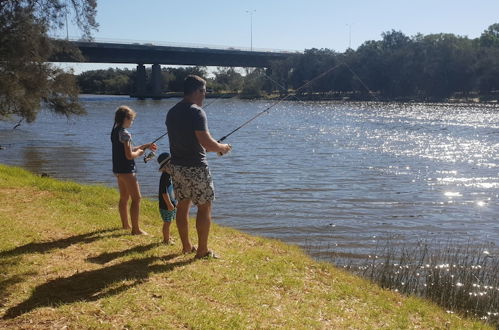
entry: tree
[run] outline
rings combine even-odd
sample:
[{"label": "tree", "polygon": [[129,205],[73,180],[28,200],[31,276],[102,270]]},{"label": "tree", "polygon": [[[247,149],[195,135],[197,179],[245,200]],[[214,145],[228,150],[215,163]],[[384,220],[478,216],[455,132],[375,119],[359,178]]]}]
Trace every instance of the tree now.
[{"label": "tree", "polygon": [[421,55],[419,59],[422,65],[420,70],[417,74],[419,88],[426,97],[437,100],[447,98],[456,92],[468,93],[471,89],[474,76],[473,70],[475,61],[475,57],[473,53],[472,41],[465,37],[461,37],[450,34],[431,34],[418,39],[418,47],[421,51]]},{"label": "tree", "polygon": [[132,91],[132,76],[135,71],[133,71],[126,69],[110,68],[106,70],[93,70],[84,72],[77,76],[78,84],[81,92],[91,94],[110,94],[119,95],[130,94]]},{"label": "tree", "polygon": [[400,97],[405,97],[414,95],[416,86],[414,76],[415,70],[413,68],[417,61],[414,56],[413,51],[414,49],[412,40],[399,31],[392,30],[392,31],[383,33],[381,42],[383,70],[386,77],[383,85],[380,89],[383,95],[393,98]]},{"label": "tree", "polygon": [[488,27],[488,29],[483,32],[479,40],[480,40],[480,46],[483,47],[499,47],[499,23],[496,23]]},{"label": "tree", "polygon": [[270,78],[272,79],[274,89],[278,89],[281,96],[288,94],[289,81],[290,79],[293,67],[293,57],[289,57],[288,59],[284,60],[273,61],[271,64],[271,74]]},{"label": "tree", "polygon": [[482,95],[488,95],[494,92],[499,91],[499,48],[481,48],[480,51],[477,63],[476,62],[477,80],[477,88]]},{"label": "tree", "polygon": [[236,92],[241,89],[243,82],[243,78],[241,74],[237,72],[234,68],[230,68],[218,67],[216,72],[214,72],[215,76],[214,82],[219,86],[220,90],[229,91],[234,91]]},{"label": "tree", "polygon": [[85,112],[78,101],[79,90],[74,76],[48,63],[50,56],[62,48],[67,52],[78,53],[78,51],[67,42],[57,41],[50,38],[48,34],[52,30],[61,28],[65,21],[66,14],[71,11],[74,16],[74,21],[82,33],[83,38],[90,38],[92,30],[96,29],[98,25],[95,20],[96,10],[96,0],[1,0],[0,5],[0,120],[15,116],[28,122],[35,120],[42,103],[55,112],[68,116],[72,114],[81,114]]},{"label": "tree", "polygon": [[291,86],[295,89],[299,89],[299,93],[308,92],[316,92],[314,91],[324,92],[332,90],[331,75],[317,79],[318,76],[337,65],[336,56],[337,55],[334,51],[327,49],[313,49],[307,49],[302,56],[296,57],[294,59],[294,67],[291,74]]},{"label": "tree", "polygon": [[243,98],[257,98],[262,96],[262,92],[266,81],[264,70],[265,69],[257,68],[255,69],[247,69],[247,73],[244,79],[243,87],[241,93]]},{"label": "tree", "polygon": [[172,73],[173,77],[168,83],[168,90],[175,92],[183,92],[183,85],[185,78],[189,75],[197,75],[203,78],[206,74],[206,67],[195,67],[189,67],[167,68],[167,72]]},{"label": "tree", "polygon": [[389,80],[387,73],[385,69],[384,52],[380,41],[366,41],[361,45],[353,55],[356,68],[355,72],[358,76],[355,81],[358,90],[365,95],[371,91],[372,92],[384,90]]}]

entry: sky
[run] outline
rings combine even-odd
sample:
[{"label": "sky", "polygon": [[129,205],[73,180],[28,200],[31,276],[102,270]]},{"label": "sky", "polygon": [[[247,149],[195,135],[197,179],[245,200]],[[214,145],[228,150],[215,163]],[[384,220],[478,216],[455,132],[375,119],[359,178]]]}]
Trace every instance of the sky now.
[{"label": "sky", "polygon": [[[499,0],[328,0],[287,0],[255,0],[251,1],[241,0],[184,1],[156,0],[139,1],[123,0],[99,0],[96,20],[100,26],[93,34],[96,41],[111,42],[136,42],[179,45],[218,46],[242,48],[265,49],[297,51],[313,48],[327,48],[342,52],[349,47],[355,49],[367,40],[381,40],[381,33],[393,30],[400,31],[409,36],[417,34],[450,33],[476,39],[488,26],[499,22]],[[136,67],[133,65],[80,64],[72,66],[76,73],[86,70],[110,67]],[[61,37],[79,38],[80,34],[69,17],[68,34],[65,28],[53,34]]]}]

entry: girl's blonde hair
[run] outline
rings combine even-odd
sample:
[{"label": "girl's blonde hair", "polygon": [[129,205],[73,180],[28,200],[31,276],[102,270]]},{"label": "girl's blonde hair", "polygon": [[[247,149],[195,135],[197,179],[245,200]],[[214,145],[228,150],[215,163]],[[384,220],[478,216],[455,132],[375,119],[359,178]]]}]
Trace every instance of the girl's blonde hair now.
[{"label": "girl's blonde hair", "polygon": [[117,108],[117,109],[115,113],[115,118],[113,128],[117,126],[122,126],[124,121],[126,118],[131,119],[133,120],[136,116],[136,112],[132,109],[126,105],[122,105]]}]

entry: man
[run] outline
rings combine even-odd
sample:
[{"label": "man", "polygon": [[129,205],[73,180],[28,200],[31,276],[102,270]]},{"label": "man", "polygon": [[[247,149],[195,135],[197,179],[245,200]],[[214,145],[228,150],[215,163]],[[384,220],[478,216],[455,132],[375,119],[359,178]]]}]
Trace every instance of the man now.
[{"label": "man", "polygon": [[[214,187],[206,158],[206,152],[214,152],[225,154],[231,150],[230,145],[218,143],[209,133],[206,116],[202,106],[206,92],[206,82],[198,76],[190,75],[184,80],[184,95],[183,100],[170,109],[166,118],[166,124],[169,138],[173,179],[175,195],[178,200],[176,222],[184,253],[196,252],[196,258],[215,257],[214,253],[208,249],[208,239],[211,222],[211,216],[212,200],[214,200]],[[191,203],[197,205],[196,228],[198,236],[198,248],[193,247],[189,239],[188,225],[189,211]]]}]

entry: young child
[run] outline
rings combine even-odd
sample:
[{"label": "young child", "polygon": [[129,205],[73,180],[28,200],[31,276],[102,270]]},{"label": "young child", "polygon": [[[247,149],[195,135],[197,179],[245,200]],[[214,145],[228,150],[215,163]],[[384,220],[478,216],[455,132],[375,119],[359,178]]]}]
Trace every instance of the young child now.
[{"label": "young child", "polygon": [[170,227],[171,223],[176,216],[176,206],[177,202],[174,195],[171,173],[170,161],[171,157],[170,154],[165,152],[159,155],[157,159],[159,165],[159,169],[162,173],[160,180],[158,197],[159,203],[159,209],[163,222],[163,226],[162,230],[163,234],[163,243],[169,245],[173,244],[172,240],[170,237]]},{"label": "young child", "polygon": [[[136,112],[127,106],[119,106],[115,113],[115,118],[113,128],[111,132],[113,171],[117,179],[120,194],[119,207],[119,212],[123,229],[130,229],[133,235],[148,234],[139,228],[139,220],[140,202],[141,196],[139,184],[136,175],[136,167],[134,159],[143,155],[146,149],[156,150],[157,146],[153,143],[144,144],[137,147],[133,147],[131,135],[126,129],[131,127],[136,116]],[[130,216],[131,220],[131,228],[128,221],[128,213],[127,204],[131,196]]]}]

